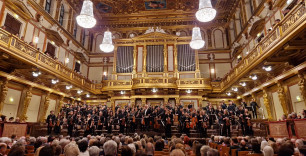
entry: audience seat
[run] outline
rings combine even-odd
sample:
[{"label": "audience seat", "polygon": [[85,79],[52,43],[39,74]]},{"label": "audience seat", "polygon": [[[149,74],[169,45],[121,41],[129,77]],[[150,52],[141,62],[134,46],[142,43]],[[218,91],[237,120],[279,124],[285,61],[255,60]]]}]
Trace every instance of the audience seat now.
[{"label": "audience seat", "polygon": [[238,154],[238,156],[249,156],[247,155],[251,152],[249,151],[239,151]]},{"label": "audience seat", "polygon": [[236,150],[238,149],[232,149],[231,152],[231,156],[236,156]]},{"label": "audience seat", "polygon": [[28,153],[30,154],[25,154],[25,156],[34,156],[36,154],[32,153]]},{"label": "audience seat", "polygon": [[229,156],[229,153],[230,147],[222,146],[221,149],[221,154],[219,155],[224,156]]},{"label": "audience seat", "polygon": [[250,153],[246,156],[263,156],[263,154],[255,153]]}]

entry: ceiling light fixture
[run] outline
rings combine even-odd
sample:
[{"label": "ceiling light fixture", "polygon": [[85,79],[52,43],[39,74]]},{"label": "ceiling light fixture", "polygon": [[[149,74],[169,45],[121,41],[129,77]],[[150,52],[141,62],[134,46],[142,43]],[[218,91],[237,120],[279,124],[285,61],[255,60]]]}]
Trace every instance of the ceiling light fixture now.
[{"label": "ceiling light fixture", "polygon": [[72,85],[67,85],[66,88],[68,90],[70,90],[72,87]]},{"label": "ceiling light fixture", "polygon": [[36,38],[35,36],[33,42],[37,44],[39,41],[39,37],[36,36]]},{"label": "ceiling light fixture", "polygon": [[257,75],[252,75],[249,77],[253,80],[257,80],[258,79]]},{"label": "ceiling light fixture", "polygon": [[100,43],[100,47],[101,51],[108,53],[113,51],[114,49],[114,45],[112,43],[112,34],[108,29],[105,33],[104,31],[104,37],[102,43],[101,45]]},{"label": "ceiling light fixture", "polygon": [[263,69],[268,72],[272,70],[272,67],[270,66],[263,66]]},{"label": "ceiling light fixture", "polygon": [[192,90],[188,89],[187,91],[186,89],[186,93],[190,94],[191,92],[192,94]]},{"label": "ceiling light fixture", "polygon": [[125,91],[120,91],[121,96],[122,95],[125,94]]},{"label": "ceiling light fixture", "polygon": [[196,18],[201,22],[208,22],[214,19],[216,15],[216,10],[212,7],[211,0],[199,0],[199,9],[196,13]]},{"label": "ceiling light fixture", "polygon": [[234,92],[238,92],[238,88],[237,87],[233,87],[232,89]]},{"label": "ceiling light fixture", "polygon": [[239,84],[244,87],[246,86],[246,83],[244,82],[240,82]]},{"label": "ceiling light fixture", "polygon": [[82,90],[78,90],[77,93],[80,94],[84,91]]},{"label": "ceiling light fixture", "polygon": [[225,93],[228,95],[226,96],[231,96],[231,93],[229,92]]},{"label": "ceiling light fixture", "polygon": [[84,28],[91,28],[95,26],[96,24],[96,19],[94,18],[93,9],[93,3],[89,0],[84,0],[83,3],[83,4],[80,15],[79,14],[76,18],[76,22],[77,20],[78,25]]},{"label": "ceiling light fixture", "polygon": [[57,79],[52,79],[51,82],[53,84],[55,84],[59,82],[59,80]]},{"label": "ceiling light fixture", "polygon": [[36,72],[32,72],[32,76],[37,77],[42,74],[41,73],[40,71],[34,71]]},{"label": "ceiling light fixture", "polygon": [[159,90],[157,88],[153,88],[152,91],[154,93],[155,93]]},{"label": "ceiling light fixture", "polygon": [[203,48],[205,44],[205,42],[202,38],[201,34],[200,29],[199,27],[194,27],[192,33],[192,39],[190,43],[190,47],[193,49],[197,49],[195,50]]},{"label": "ceiling light fixture", "polygon": [[86,97],[89,98],[90,96],[90,94],[86,94]]}]

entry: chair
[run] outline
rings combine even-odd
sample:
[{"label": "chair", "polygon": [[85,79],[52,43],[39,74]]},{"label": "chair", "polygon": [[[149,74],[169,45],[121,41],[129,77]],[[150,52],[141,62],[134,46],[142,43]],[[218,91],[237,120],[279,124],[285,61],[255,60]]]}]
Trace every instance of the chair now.
[{"label": "chair", "polygon": [[247,154],[247,156],[263,156],[263,154],[259,153],[251,153]]},{"label": "chair", "polygon": [[232,149],[231,152],[231,156],[236,156],[236,150],[238,149]]},{"label": "chair", "polygon": [[34,150],[34,146],[28,145],[30,146],[26,146],[26,150]]},{"label": "chair", "polygon": [[220,153],[222,146],[222,145],[217,145],[217,149]]},{"label": "chair", "polygon": [[30,154],[26,154],[23,156],[34,156],[36,154],[32,153],[28,153]]},{"label": "chair", "polygon": [[221,149],[221,156],[229,156],[229,153],[230,147],[222,146]]},{"label": "chair", "polygon": [[238,154],[238,156],[249,156],[247,155],[251,152],[249,151],[239,151]]}]

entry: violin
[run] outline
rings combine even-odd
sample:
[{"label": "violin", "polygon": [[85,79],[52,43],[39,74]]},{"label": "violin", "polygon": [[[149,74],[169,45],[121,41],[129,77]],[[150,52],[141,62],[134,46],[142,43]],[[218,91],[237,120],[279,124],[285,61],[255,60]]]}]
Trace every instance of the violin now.
[{"label": "violin", "polygon": [[247,124],[250,128],[251,126],[251,122],[249,118],[247,120]]},{"label": "violin", "polygon": [[49,124],[50,127],[53,127],[54,126],[52,120],[53,119],[50,119]]},{"label": "violin", "polygon": [[154,129],[159,129],[160,128],[160,124],[158,123],[157,116],[154,120]]},{"label": "violin", "polygon": [[125,125],[125,118],[122,118],[121,125]]},{"label": "violin", "polygon": [[141,124],[144,125],[145,125],[144,117],[143,119],[142,117]]},{"label": "violin", "polygon": [[228,117],[226,117],[226,126],[230,126],[230,121]]},{"label": "violin", "polygon": [[136,121],[136,120],[135,116],[133,116],[132,121],[134,124]]},{"label": "violin", "polygon": [[58,118],[57,122],[57,126],[60,126],[60,120]]},{"label": "violin", "polygon": [[167,119],[167,124],[171,124],[171,120],[169,116]]},{"label": "violin", "polygon": [[186,128],[190,128],[190,123],[188,121],[186,124]]}]

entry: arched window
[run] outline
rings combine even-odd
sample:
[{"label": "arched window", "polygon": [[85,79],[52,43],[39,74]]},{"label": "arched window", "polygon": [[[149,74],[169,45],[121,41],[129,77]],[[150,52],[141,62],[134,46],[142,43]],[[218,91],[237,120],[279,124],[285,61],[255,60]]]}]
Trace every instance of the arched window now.
[{"label": "arched window", "polygon": [[65,9],[64,11],[64,6],[63,3],[60,10],[59,21],[60,25],[63,25],[64,14],[65,12],[64,13]]},{"label": "arched window", "polygon": [[45,11],[49,13],[50,15],[50,13],[51,9],[50,11],[51,7],[51,4],[52,0],[46,0],[45,9]]}]

